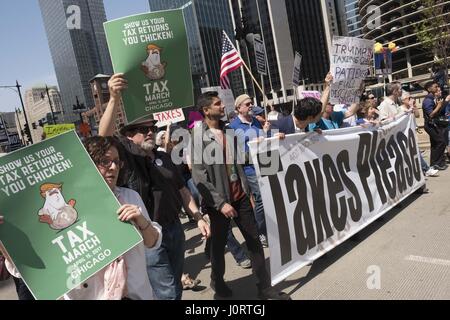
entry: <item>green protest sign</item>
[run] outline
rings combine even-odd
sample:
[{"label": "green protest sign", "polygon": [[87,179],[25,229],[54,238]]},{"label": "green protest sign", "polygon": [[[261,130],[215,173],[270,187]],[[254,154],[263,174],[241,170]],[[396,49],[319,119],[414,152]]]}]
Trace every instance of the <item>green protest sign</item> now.
[{"label": "green protest sign", "polygon": [[0,212],[5,218],[5,223],[0,226],[0,239],[9,253],[19,272],[36,299],[58,299],[143,240],[135,228],[128,224],[120,222],[116,213],[119,207],[119,203],[96,168],[74,131],[70,131],[56,137],[12,153],[0,159]]},{"label": "green protest sign", "polygon": [[170,10],[136,15],[106,22],[104,26],[113,65],[115,73],[124,73],[128,83],[128,88],[123,94],[124,108],[128,122],[132,122],[149,114],[190,106],[194,105],[192,80],[186,31],[182,10]]}]

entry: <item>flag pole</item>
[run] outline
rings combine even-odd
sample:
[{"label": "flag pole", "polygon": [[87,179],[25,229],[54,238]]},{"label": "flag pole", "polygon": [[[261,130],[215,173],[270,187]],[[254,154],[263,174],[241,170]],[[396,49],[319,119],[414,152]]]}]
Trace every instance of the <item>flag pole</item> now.
[{"label": "flag pole", "polygon": [[[242,63],[248,73],[260,91],[263,96],[263,99],[267,99],[267,98],[261,87],[258,82],[253,75],[251,71],[244,61],[241,56],[240,56]],[[230,43],[232,43],[227,34],[224,30],[223,32],[227,38]]]}]

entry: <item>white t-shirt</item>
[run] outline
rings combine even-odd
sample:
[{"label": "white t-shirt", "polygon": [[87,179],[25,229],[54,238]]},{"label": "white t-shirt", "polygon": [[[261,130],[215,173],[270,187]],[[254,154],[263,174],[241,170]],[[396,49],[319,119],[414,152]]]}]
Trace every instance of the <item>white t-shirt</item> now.
[{"label": "white t-shirt", "polygon": [[386,97],[383,102],[382,102],[378,108],[379,110],[379,114],[380,120],[386,120],[384,119],[394,118],[398,113],[398,108],[399,106],[392,100],[388,97]]},{"label": "white t-shirt", "polygon": [[[127,188],[121,188],[117,187],[114,193],[121,204],[131,204],[139,207],[143,215],[158,231],[159,235],[158,240],[154,247],[150,248],[145,248],[143,241],[123,255],[127,268],[127,297],[133,300],[154,300],[153,293],[148,276],[147,272],[145,250],[153,250],[160,247],[162,240],[162,228],[158,223],[151,221],[144,204],[139,194],[132,190]],[[77,288],[65,295],[63,299],[70,300],[103,300],[104,294],[104,275],[106,268],[104,268],[86,281]]]}]

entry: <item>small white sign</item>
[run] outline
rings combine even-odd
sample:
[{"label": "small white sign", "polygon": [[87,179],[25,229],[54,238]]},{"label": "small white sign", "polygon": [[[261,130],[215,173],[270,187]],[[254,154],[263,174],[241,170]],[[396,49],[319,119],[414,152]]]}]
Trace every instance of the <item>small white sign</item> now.
[{"label": "small white sign", "polygon": [[185,117],[182,109],[181,108],[179,109],[175,109],[153,114],[155,120],[157,120],[156,126],[160,128],[166,126],[170,124],[181,122],[185,120]]}]

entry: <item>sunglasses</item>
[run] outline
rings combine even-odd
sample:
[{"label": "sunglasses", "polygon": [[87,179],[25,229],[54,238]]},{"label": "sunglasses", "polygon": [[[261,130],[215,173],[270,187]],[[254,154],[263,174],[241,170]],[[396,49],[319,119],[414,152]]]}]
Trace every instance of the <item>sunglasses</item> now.
[{"label": "sunglasses", "polygon": [[118,167],[121,168],[123,167],[123,163],[121,160],[117,159],[113,160],[109,159],[104,158],[106,159],[102,159],[96,163],[97,165],[106,169],[109,169],[113,163]]},{"label": "sunglasses", "polygon": [[157,129],[157,127],[155,126],[147,126],[143,127],[139,127],[135,129],[136,134],[137,133],[140,133],[144,135],[146,135],[151,131],[152,133],[156,133]]},{"label": "sunglasses", "polygon": [[248,107],[254,104],[251,102],[249,102],[244,105],[247,107]]},{"label": "sunglasses", "polygon": [[368,99],[372,100],[376,98],[374,97],[369,97]]}]

